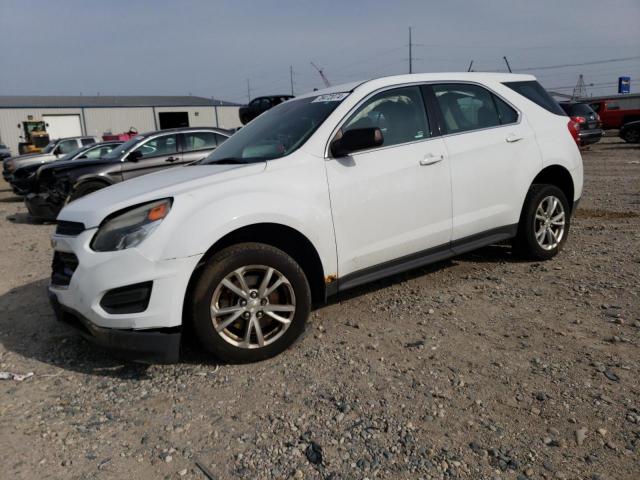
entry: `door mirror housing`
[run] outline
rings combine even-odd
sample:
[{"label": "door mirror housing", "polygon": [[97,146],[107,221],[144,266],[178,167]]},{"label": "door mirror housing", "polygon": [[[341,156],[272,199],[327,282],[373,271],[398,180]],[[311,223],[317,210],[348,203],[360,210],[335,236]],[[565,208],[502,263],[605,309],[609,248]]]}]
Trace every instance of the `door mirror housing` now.
[{"label": "door mirror housing", "polygon": [[332,156],[336,158],[343,157],[353,152],[376,147],[383,145],[384,141],[383,135],[380,129],[376,127],[370,128],[363,128],[348,130],[343,133],[341,129],[335,139],[331,142],[330,149]]},{"label": "door mirror housing", "polygon": [[135,162],[139,161],[143,156],[143,153],[139,150],[134,150],[128,154],[127,159],[129,161]]}]

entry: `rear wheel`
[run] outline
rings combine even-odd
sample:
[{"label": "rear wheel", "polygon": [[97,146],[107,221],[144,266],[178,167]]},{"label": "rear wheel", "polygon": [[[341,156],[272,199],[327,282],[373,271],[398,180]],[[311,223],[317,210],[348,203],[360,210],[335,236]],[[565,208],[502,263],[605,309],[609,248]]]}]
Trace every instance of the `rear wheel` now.
[{"label": "rear wheel", "polygon": [[71,202],[96,191],[108,186],[101,182],[97,182],[89,181],[81,184],[71,192],[67,199],[66,203]]},{"label": "rear wheel", "polygon": [[565,195],[559,188],[553,185],[534,184],[530,189],[526,197],[518,228],[518,233],[513,243],[514,249],[518,254],[531,259],[544,260],[554,257],[563,247],[568,235],[570,223],[570,207]]},{"label": "rear wheel", "polygon": [[636,143],[640,142],[640,128],[635,128],[637,129],[628,129],[623,135],[623,140],[629,143]]},{"label": "rear wheel", "polygon": [[203,347],[224,361],[236,363],[259,361],[276,355],[288,348],[301,334],[310,311],[311,301],[310,289],[305,274],[297,263],[283,251],[268,245],[256,243],[243,243],[226,248],[213,256],[204,267],[194,289],[192,301],[192,322],[199,340]]}]

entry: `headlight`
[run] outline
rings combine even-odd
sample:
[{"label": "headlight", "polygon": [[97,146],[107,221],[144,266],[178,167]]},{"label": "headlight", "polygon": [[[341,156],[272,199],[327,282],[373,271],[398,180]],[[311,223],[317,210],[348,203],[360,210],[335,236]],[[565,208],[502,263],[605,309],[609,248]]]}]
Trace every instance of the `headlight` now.
[{"label": "headlight", "polygon": [[9,171],[10,172],[14,170],[15,166],[15,162],[14,160],[10,160],[6,163],[7,171]]},{"label": "headlight", "polygon": [[115,213],[105,219],[98,230],[91,243],[91,248],[96,251],[110,251],[121,250],[137,246],[156,229],[171,210],[172,199],[169,198],[146,203],[127,210]]}]

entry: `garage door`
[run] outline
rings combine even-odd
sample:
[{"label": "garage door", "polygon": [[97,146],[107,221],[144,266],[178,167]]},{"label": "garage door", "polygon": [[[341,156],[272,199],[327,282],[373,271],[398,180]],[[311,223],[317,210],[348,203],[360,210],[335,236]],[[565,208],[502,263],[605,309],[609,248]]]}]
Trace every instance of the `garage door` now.
[{"label": "garage door", "polygon": [[46,130],[48,133],[50,139],[56,139],[60,138],[78,136],[82,135],[80,119],[80,115],[43,115],[43,119],[46,125]]}]

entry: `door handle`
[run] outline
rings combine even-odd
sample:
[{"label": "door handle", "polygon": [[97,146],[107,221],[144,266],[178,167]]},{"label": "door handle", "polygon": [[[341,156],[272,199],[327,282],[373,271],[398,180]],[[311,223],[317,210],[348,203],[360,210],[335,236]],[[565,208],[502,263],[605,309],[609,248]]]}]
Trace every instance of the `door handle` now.
[{"label": "door handle", "polygon": [[443,155],[436,156],[432,154],[427,154],[424,159],[420,160],[419,164],[422,166],[427,166],[436,164],[440,162],[444,159]]},{"label": "door handle", "polygon": [[514,143],[519,141],[523,139],[523,137],[518,137],[514,135],[510,135],[504,140],[509,143]]},{"label": "door handle", "polygon": [[175,158],[171,156],[172,157],[168,157],[165,161],[167,162],[171,162],[171,163],[179,160],[177,159],[179,158]]}]

